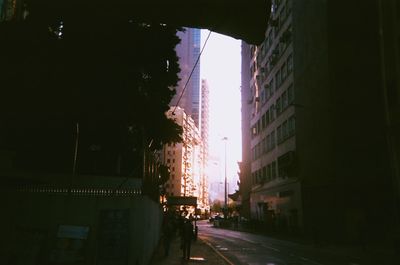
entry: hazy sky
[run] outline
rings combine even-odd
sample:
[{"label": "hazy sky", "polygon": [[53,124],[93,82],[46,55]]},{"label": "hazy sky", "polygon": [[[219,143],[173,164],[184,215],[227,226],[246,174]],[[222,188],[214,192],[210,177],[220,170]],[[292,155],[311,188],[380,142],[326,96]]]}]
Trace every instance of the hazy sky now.
[{"label": "hazy sky", "polygon": [[[209,136],[210,154],[219,158],[220,163],[217,167],[213,166],[213,172],[210,172],[209,183],[216,182],[224,180],[224,143],[221,139],[228,136],[227,149],[227,170],[228,182],[230,182],[230,192],[233,193],[236,186],[238,166],[236,162],[241,161],[241,101],[240,97],[241,67],[241,41],[232,38],[212,32],[201,57],[200,64],[200,74],[202,79],[207,79],[210,90],[210,115]],[[208,30],[202,30],[201,39],[203,45],[209,32]]]}]

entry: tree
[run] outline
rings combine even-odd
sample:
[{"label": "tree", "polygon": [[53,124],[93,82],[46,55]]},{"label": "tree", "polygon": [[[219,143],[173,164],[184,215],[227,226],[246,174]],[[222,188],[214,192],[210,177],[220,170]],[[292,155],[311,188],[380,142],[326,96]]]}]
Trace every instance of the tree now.
[{"label": "tree", "polygon": [[[26,20],[0,23],[0,28],[2,59],[1,65],[3,97],[5,101],[0,110],[1,136],[0,148],[17,150],[17,167],[31,169],[70,172],[72,167],[75,141],[79,138],[79,150],[78,169],[84,173],[118,174],[115,164],[126,161],[122,174],[128,174],[140,165],[141,151],[150,141],[154,142],[151,148],[159,148],[162,143],[181,141],[182,128],[164,115],[175,92],[173,88],[177,85],[179,68],[178,61],[174,48],[179,41],[176,35],[178,28],[172,25],[142,23],[131,18],[128,13],[113,13],[112,9],[92,9],[86,5],[82,8],[65,2],[46,1],[27,1],[29,8],[29,15]],[[132,159],[137,160],[131,165]]]},{"label": "tree", "polygon": [[222,202],[219,200],[217,199],[213,201],[211,207],[211,211],[216,212],[221,212],[222,210]]}]

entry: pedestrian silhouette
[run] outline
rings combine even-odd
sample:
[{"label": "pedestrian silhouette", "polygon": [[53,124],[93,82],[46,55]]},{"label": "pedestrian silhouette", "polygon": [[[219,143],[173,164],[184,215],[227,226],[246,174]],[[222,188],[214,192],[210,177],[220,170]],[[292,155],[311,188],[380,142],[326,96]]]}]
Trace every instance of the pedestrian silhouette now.
[{"label": "pedestrian silhouette", "polygon": [[193,225],[191,220],[187,219],[186,218],[184,225],[183,224],[182,237],[183,244],[182,246],[183,254],[183,258],[186,259],[190,259],[191,244],[191,240],[192,242],[194,236],[193,231]]},{"label": "pedestrian silhouette", "polygon": [[173,227],[172,220],[170,220],[169,218],[164,222],[162,231],[163,235],[164,254],[166,256],[170,255],[169,254],[170,245],[173,235]]}]

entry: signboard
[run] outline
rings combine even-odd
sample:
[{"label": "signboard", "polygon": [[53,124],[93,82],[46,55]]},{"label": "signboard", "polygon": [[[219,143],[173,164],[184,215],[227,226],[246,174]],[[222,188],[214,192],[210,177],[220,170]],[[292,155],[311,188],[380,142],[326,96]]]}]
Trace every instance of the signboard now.
[{"label": "signboard", "polygon": [[169,196],[171,197],[167,197],[167,205],[182,205],[197,206],[197,197],[192,197],[194,196],[189,197],[177,196]]},{"label": "signboard", "polygon": [[63,225],[59,225],[57,232],[56,238],[56,242],[53,250],[50,255],[50,262],[53,264],[81,264],[85,263],[86,257],[86,241],[88,237],[89,231],[89,227],[87,226]]},{"label": "signboard", "polygon": [[89,231],[89,227],[83,226],[62,225],[61,225],[60,225],[58,230],[57,237],[60,238],[68,238],[83,239],[87,239]]}]

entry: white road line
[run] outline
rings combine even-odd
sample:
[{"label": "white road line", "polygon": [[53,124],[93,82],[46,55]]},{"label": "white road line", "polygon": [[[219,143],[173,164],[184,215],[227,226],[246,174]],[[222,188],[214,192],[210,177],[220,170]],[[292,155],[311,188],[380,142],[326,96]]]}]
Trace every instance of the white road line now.
[{"label": "white road line", "polygon": [[304,261],[310,262],[317,265],[323,265],[323,264],[312,260],[307,258],[303,257],[300,256],[300,259]]},{"label": "white road line", "polygon": [[233,263],[226,257],[215,247],[209,242],[207,240],[203,239],[202,239],[204,243],[205,243],[218,255],[229,265],[236,265]]},{"label": "white road line", "polygon": [[265,245],[263,244],[262,246],[269,249],[273,250],[277,252],[280,252],[280,250],[267,245]]}]

